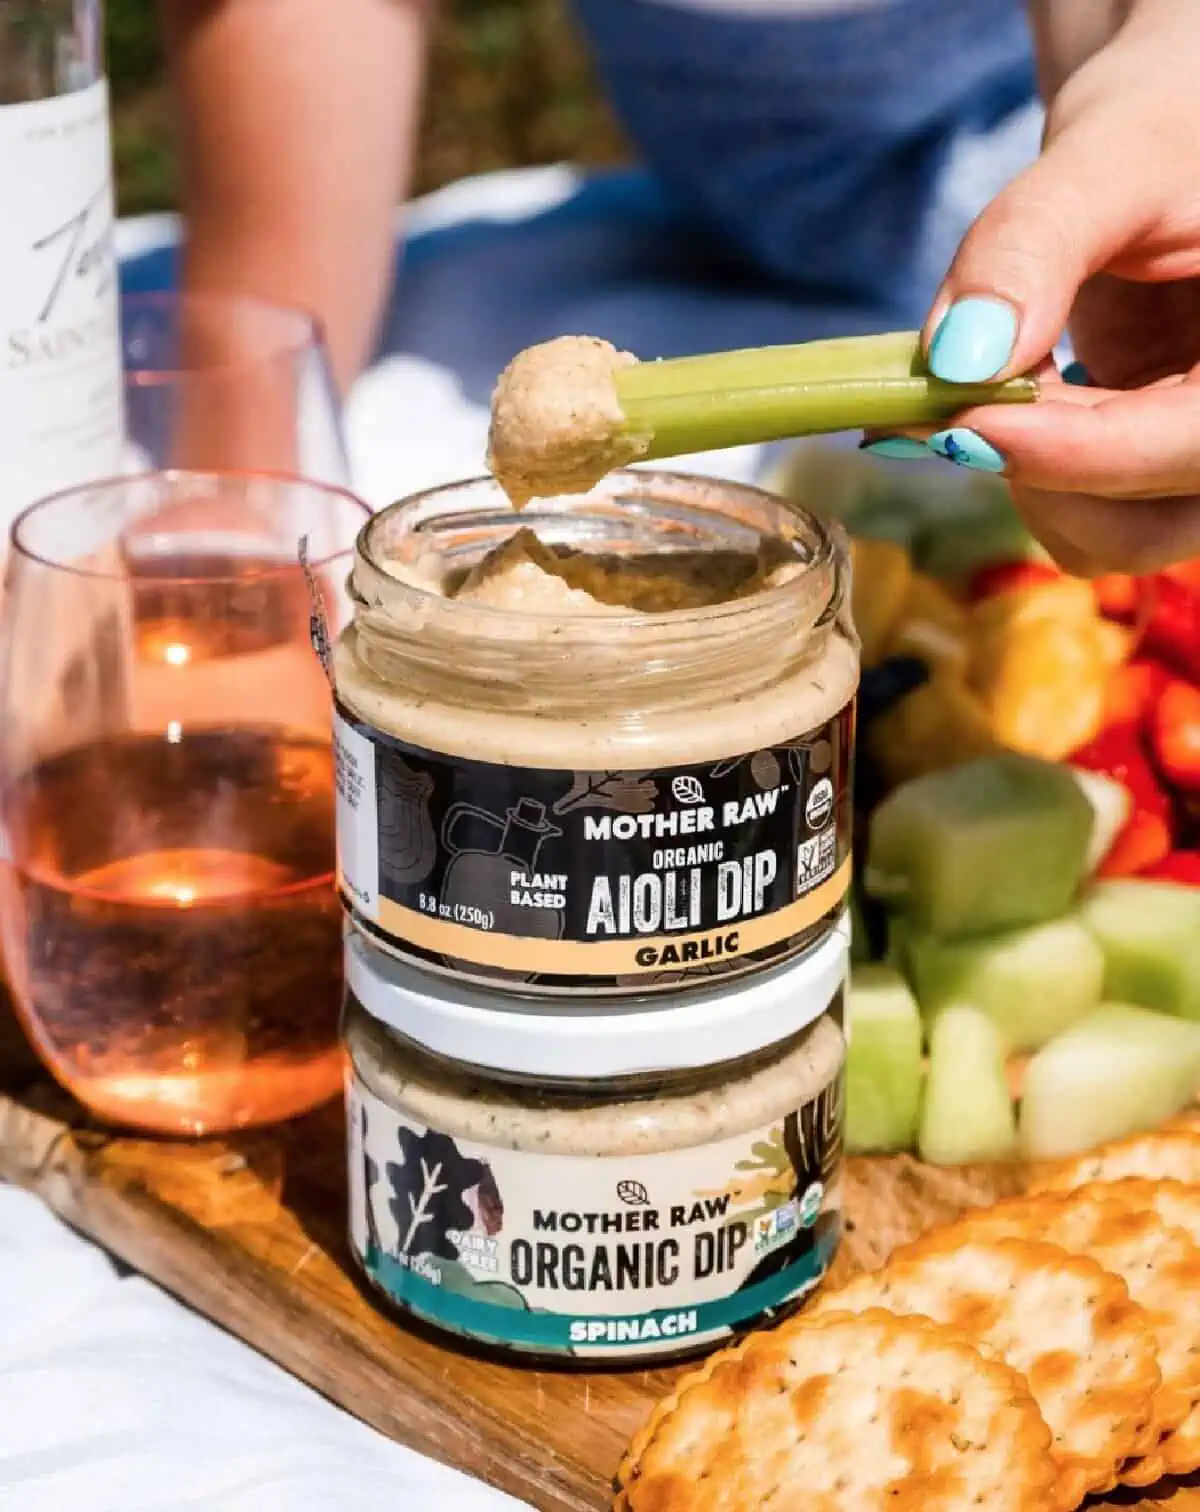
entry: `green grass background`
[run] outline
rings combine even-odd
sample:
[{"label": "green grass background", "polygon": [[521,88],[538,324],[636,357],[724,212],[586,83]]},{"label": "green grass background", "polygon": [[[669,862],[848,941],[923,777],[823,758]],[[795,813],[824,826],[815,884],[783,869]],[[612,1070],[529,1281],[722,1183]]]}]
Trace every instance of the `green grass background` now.
[{"label": "green grass background", "polygon": [[[605,164],[623,157],[621,138],[597,89],[576,32],[562,0],[442,0],[435,28],[424,129],[416,176],[416,192],[423,192],[469,173],[510,166],[565,160]],[[169,106],[153,0],[107,0],[108,64],[114,99],[114,134],[119,205],[123,215],[175,206],[176,179]]]}]

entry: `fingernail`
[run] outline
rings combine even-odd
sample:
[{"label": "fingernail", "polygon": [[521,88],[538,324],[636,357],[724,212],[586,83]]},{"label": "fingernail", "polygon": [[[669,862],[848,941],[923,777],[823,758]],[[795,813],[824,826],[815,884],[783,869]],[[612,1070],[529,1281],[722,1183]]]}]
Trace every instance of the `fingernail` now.
[{"label": "fingernail", "polygon": [[886,458],[905,459],[929,458],[929,450],[924,442],[901,436],[887,436],[860,443],[859,449],[873,455]]},{"label": "fingernail", "polygon": [[939,324],[930,348],[929,365],[934,375],[944,381],[956,383],[983,383],[995,377],[1010,360],[1017,332],[1017,317],[1014,308],[1005,302],[990,298],[971,297],[961,299],[952,304]]},{"label": "fingernail", "polygon": [[1003,473],[1006,463],[1000,452],[981,436],[972,430],[962,427],[955,427],[937,433],[930,437],[928,445],[936,454],[961,466],[989,473]]},{"label": "fingernail", "polygon": [[1066,383],[1073,386],[1091,386],[1091,378],[1083,364],[1077,361],[1072,361],[1063,368],[1061,376]]}]

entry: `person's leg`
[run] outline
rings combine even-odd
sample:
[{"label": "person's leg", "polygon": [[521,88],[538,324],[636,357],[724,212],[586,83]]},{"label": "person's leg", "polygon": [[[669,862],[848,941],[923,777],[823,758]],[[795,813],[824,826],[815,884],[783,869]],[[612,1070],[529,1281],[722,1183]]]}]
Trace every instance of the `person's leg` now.
[{"label": "person's leg", "polygon": [[919,318],[941,272],[926,255],[931,213],[940,198],[942,174],[958,142],[992,132],[1036,96],[1031,48],[1021,0],[831,0],[826,4],[773,5],[759,14],[744,0],[575,0],[604,79],[631,136],[680,205],[702,220],[763,278],[783,281],[794,291],[893,306]]}]

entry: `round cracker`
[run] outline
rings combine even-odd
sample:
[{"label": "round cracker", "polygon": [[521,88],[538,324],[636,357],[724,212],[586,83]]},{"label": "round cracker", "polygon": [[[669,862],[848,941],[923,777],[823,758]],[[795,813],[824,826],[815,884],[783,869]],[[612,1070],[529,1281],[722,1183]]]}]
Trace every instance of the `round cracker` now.
[{"label": "round cracker", "polygon": [[1150,1208],[1119,1199],[1117,1184],[1092,1183],[1068,1192],[1013,1199],[967,1214],[950,1232],[960,1235],[1039,1239],[1092,1259],[1125,1282],[1132,1299],[1144,1309],[1155,1340],[1162,1381],[1154,1400],[1154,1440],[1142,1461],[1122,1467],[1118,1478],[1129,1485],[1150,1485],[1163,1474],[1162,1439],[1185,1421],[1200,1402],[1200,1316],[1194,1300],[1200,1288],[1200,1249],[1184,1228],[1172,1225]]},{"label": "round cracker", "polygon": [[777,1512],[800,1505],[828,1512],[932,1512],[1055,1512],[1058,1475],[1049,1432],[1022,1378],[998,1360],[986,1358],[965,1341],[924,1319],[901,1318],[879,1310],[854,1316],[802,1317],[719,1353],[660,1403],[633,1442],[617,1475],[616,1512]]},{"label": "round cracker", "polygon": [[1132,1177],[1168,1179],[1200,1183],[1200,1133],[1182,1129],[1143,1134],[1101,1146],[1097,1150],[1052,1165],[1030,1183],[1032,1193],[1071,1190],[1095,1181],[1109,1182]]},{"label": "round cracker", "polygon": [[977,1237],[956,1228],[942,1230],[913,1250],[897,1256],[880,1271],[862,1275],[817,1302],[813,1314],[876,1308],[928,1317],[972,1339],[1022,1374],[1054,1436],[1052,1451],[1060,1466],[1059,1506],[1075,1508],[1089,1492],[1113,1487],[1120,1464],[1148,1449],[1154,1441],[1153,1402],[1161,1383],[1154,1340],[1142,1309],[1132,1301],[1125,1283],[1093,1261],[1048,1244],[1012,1238]]},{"label": "round cracker", "polygon": [[[1200,1186],[1176,1181],[1132,1177],[1105,1184],[1103,1193],[1108,1200],[1119,1201],[1132,1210],[1153,1212],[1171,1227],[1184,1231],[1195,1245],[1200,1246]],[[1129,1485],[1147,1486],[1163,1475],[1186,1476],[1200,1470],[1200,1404],[1193,1407],[1180,1425],[1171,1432],[1147,1456],[1122,1470],[1122,1479]]]}]

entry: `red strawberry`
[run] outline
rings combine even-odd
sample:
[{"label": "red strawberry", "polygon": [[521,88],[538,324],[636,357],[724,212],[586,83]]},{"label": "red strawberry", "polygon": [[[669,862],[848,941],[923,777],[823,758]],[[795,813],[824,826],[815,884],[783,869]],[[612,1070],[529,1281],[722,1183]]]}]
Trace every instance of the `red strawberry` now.
[{"label": "red strawberry", "polygon": [[1181,679],[1169,684],[1156,703],[1152,718],[1152,738],[1154,751],[1160,771],[1168,782],[1189,794],[1200,794],[1200,687]]},{"label": "red strawberry", "polygon": [[1137,809],[1120,833],[1108,854],[1098,868],[1096,875],[1102,878],[1122,877],[1142,874],[1165,858],[1171,851],[1172,835],[1166,818],[1159,814]]},{"label": "red strawberry", "polygon": [[1140,726],[1147,722],[1162,693],[1171,681],[1171,674],[1155,661],[1138,659],[1118,668],[1111,676],[1106,689],[1104,720],[1105,726],[1128,724]]},{"label": "red strawberry", "polygon": [[1169,801],[1144,750],[1137,725],[1125,723],[1110,725],[1068,758],[1073,765],[1107,775],[1124,785],[1132,797],[1135,810],[1166,818],[1169,811]]},{"label": "red strawberry", "polygon": [[973,572],[968,584],[968,600],[973,603],[1002,594],[1028,589],[1058,580],[1063,575],[1058,569],[1047,563],[1018,560],[990,564]]},{"label": "red strawberry", "polygon": [[1141,643],[1141,653],[1164,663],[1185,679],[1200,683],[1200,593],[1172,578],[1159,573],[1153,581],[1148,593],[1148,614]]},{"label": "red strawberry", "polygon": [[1200,852],[1180,850],[1172,852],[1149,868],[1142,874],[1150,878],[1200,887]]},{"label": "red strawberry", "polygon": [[1200,594],[1200,558],[1194,558],[1186,562],[1174,564],[1163,569],[1161,575],[1169,578],[1190,588],[1192,592]]},{"label": "red strawberry", "polygon": [[1144,592],[1144,586],[1141,580],[1125,574],[1108,574],[1093,580],[1099,612],[1105,617],[1127,624],[1133,623],[1137,618]]}]

